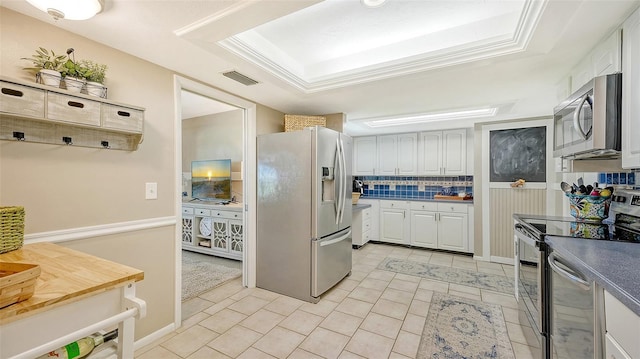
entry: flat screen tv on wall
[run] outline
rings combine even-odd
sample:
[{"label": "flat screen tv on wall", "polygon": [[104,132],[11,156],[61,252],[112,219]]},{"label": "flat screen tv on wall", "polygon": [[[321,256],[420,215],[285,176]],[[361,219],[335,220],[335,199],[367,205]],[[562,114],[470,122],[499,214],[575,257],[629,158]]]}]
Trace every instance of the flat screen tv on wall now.
[{"label": "flat screen tv on wall", "polygon": [[192,161],[191,165],[192,187],[192,198],[204,201],[225,202],[230,201],[232,196],[231,191],[231,159],[219,159],[217,160],[204,160]]}]

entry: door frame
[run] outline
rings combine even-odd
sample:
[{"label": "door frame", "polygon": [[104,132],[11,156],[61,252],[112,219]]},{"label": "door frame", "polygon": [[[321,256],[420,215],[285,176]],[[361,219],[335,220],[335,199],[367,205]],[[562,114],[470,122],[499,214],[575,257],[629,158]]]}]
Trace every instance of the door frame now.
[{"label": "door frame", "polygon": [[513,261],[507,258],[491,256],[490,219],[491,212],[490,203],[490,188],[510,188],[510,184],[505,182],[497,182],[491,183],[489,179],[490,163],[489,143],[490,137],[490,131],[497,130],[514,129],[546,126],[546,183],[527,183],[525,188],[536,189],[547,189],[546,194],[546,209],[547,213],[554,213],[555,202],[554,201],[554,191],[549,187],[554,183],[555,173],[553,151],[554,135],[554,127],[553,118],[544,118],[546,119],[524,120],[515,120],[511,122],[499,123],[482,126],[482,143],[481,141],[482,165],[481,169],[482,175],[482,253],[480,257],[474,256],[475,259],[486,261],[491,261],[509,264],[513,264]]},{"label": "door frame", "polygon": [[[175,202],[174,211],[176,218],[181,218],[182,192],[182,131],[181,92],[185,90],[235,106],[243,110],[243,159],[242,163],[243,183],[243,229],[244,233],[242,285],[250,288],[255,287],[256,283],[256,180],[256,139],[257,133],[256,104],[231,94],[202,83],[194,81],[178,75],[174,75],[174,101],[175,105],[174,124],[174,153],[175,179],[174,186]],[[176,272],[175,289],[174,324],[175,328],[181,327],[182,319],[181,314],[182,260],[181,251],[182,247],[181,238],[181,220],[177,220],[175,235],[175,264]]]}]

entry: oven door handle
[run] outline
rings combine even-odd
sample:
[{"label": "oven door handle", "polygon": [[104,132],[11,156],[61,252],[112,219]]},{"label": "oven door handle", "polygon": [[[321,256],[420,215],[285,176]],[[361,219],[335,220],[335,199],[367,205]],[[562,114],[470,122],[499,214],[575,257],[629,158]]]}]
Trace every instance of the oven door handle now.
[{"label": "oven door handle", "polygon": [[551,253],[548,257],[548,263],[552,270],[561,276],[567,279],[576,284],[582,289],[587,291],[591,290],[591,286],[589,282],[581,277],[576,273],[572,273],[559,267],[556,262],[561,263],[565,266],[571,269],[575,272],[579,272],[569,266],[561,261],[555,254],[556,253]]}]

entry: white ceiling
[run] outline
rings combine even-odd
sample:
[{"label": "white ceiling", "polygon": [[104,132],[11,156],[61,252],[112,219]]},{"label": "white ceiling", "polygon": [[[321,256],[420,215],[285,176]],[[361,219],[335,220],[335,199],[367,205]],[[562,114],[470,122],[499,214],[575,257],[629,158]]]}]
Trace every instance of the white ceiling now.
[{"label": "white ceiling", "polygon": [[[364,120],[477,108],[498,107],[497,115],[483,121],[549,115],[561,95],[567,91],[569,71],[601,40],[612,33],[631,12],[640,5],[640,0],[550,0],[546,2],[517,0],[390,0],[380,8],[364,9],[358,0],[298,0],[294,1],[256,0],[105,0],[106,9],[92,19],[84,21],[59,20],[55,25],[237,95],[290,114],[321,114],[343,112],[348,116],[347,133],[356,134],[408,131],[472,125],[476,120],[409,125],[375,130],[363,125]],[[53,24],[54,20],[22,0],[0,0],[2,6]],[[220,74],[233,69],[258,81],[258,85],[244,86]],[[453,14],[465,15],[454,20]]]},{"label": "white ceiling", "polygon": [[222,102],[211,100],[213,99],[188,91],[181,91],[181,108],[182,120],[190,119],[207,115],[220,113],[239,109],[236,107]]}]

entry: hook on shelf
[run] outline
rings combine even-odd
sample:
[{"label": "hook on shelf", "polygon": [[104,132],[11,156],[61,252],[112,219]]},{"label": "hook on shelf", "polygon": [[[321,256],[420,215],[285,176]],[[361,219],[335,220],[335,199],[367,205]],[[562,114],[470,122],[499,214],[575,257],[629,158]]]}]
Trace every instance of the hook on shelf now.
[{"label": "hook on shelf", "polygon": [[110,149],[111,148],[108,141],[101,141],[101,143],[102,147],[106,149]]},{"label": "hook on shelf", "polygon": [[71,137],[64,136],[63,138],[62,136],[62,140],[65,144],[69,145],[72,145],[73,144],[72,139]]},{"label": "hook on shelf", "polygon": [[17,139],[19,141],[25,141],[25,137],[23,132],[19,132],[15,131],[14,133],[13,131],[13,137]]}]

